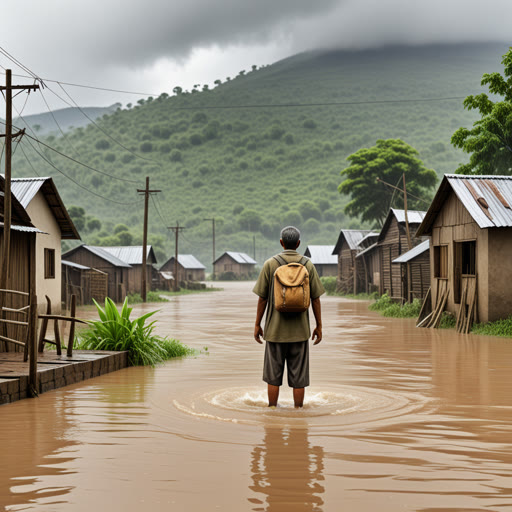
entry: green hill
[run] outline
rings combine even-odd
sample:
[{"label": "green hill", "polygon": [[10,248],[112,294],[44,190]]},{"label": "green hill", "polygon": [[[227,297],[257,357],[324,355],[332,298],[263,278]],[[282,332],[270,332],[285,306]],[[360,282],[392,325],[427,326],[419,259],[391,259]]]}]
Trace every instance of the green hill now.
[{"label": "green hill", "polygon": [[[347,218],[342,211],[348,199],[338,195],[339,173],[347,164],[346,157],[361,147],[373,145],[379,138],[400,138],[417,148],[423,161],[440,175],[452,171],[467,157],[450,145],[450,136],[460,126],[471,126],[476,116],[463,110],[462,99],[423,101],[433,98],[453,98],[479,92],[482,73],[501,70],[500,59],[507,50],[505,43],[386,48],[362,51],[331,51],[303,53],[256,70],[250,65],[247,71],[229,80],[219,76],[221,84],[211,89],[147,99],[98,120],[102,131],[93,125],[72,130],[66,138],[47,137],[51,146],[109,174],[138,183],[116,180],[79,166],[45,149],[44,153],[61,170],[88,189],[125,205],[103,200],[82,189],[46,164],[24,140],[22,147],[33,165],[32,169],[19,149],[15,154],[14,176],[54,175],[66,204],[82,206],[88,215],[99,218],[103,227],[92,224],[81,231],[86,242],[111,244],[122,241],[141,241],[142,205],[135,189],[143,187],[145,176],[151,176],[150,188],[163,190],[150,205],[150,241],[157,246],[160,258],[170,254],[174,242],[166,228],[178,222],[187,228],[181,237],[180,252],[192,252],[207,265],[211,260],[211,224],[202,219],[217,218],[217,256],[225,249],[253,253],[253,236],[256,241],[256,257],[259,262],[277,249],[276,237],[281,226],[292,222],[302,228],[305,243],[334,244],[341,227],[360,227],[358,219]],[[138,155],[128,152],[104,134],[108,134]]]}]

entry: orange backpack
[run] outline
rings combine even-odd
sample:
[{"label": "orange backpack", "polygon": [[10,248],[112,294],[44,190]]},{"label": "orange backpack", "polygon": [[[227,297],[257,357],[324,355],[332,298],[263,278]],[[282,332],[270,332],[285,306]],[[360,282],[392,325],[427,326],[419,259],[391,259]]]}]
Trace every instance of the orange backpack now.
[{"label": "orange backpack", "polygon": [[288,263],[279,255],[273,256],[279,264],[279,266],[274,273],[273,279],[274,307],[278,312],[304,312],[309,308],[310,300],[309,273],[305,266],[309,258],[303,257],[298,263]]}]

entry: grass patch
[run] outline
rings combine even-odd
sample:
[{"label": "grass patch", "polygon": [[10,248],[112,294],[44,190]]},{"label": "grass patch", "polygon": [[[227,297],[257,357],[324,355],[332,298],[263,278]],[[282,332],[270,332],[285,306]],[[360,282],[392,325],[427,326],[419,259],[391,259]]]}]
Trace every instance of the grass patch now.
[{"label": "grass patch", "polygon": [[[161,296],[162,292],[158,291],[148,291],[147,294],[147,302],[166,302],[167,300]],[[143,303],[143,301],[140,293],[131,293],[126,296],[129,304],[138,304]]]},{"label": "grass patch", "polygon": [[439,328],[444,329],[456,328],[456,320],[455,316],[450,313],[446,311],[445,310],[442,314],[441,319],[439,326]]},{"label": "grass patch", "polygon": [[128,307],[128,301],[126,298],[120,311],[111,299],[106,298],[104,308],[95,302],[100,321],[89,321],[89,327],[77,335],[76,349],[92,350],[127,351],[129,364],[134,366],[143,365],[149,365],[154,366],[170,358],[194,354],[194,350],[173,339],[163,338],[154,334],[154,321],[147,323],[147,321],[156,311],[149,312],[133,320],[129,320],[132,309]]},{"label": "grass patch", "polygon": [[504,337],[508,337],[512,338],[512,316],[505,319],[501,319],[494,322],[481,323],[473,325],[471,332],[474,334],[486,335]]},{"label": "grass patch", "polygon": [[393,302],[387,294],[384,294],[379,298],[375,302],[369,306],[369,310],[380,312],[384,317],[407,318],[418,317],[421,307],[421,301],[418,299],[414,299],[412,303],[406,303],[403,305]]},{"label": "grass patch", "polygon": [[377,292],[369,294],[365,293],[353,294],[346,294],[342,292],[336,292],[337,282],[337,278],[333,276],[324,276],[319,278],[326,290],[326,294],[330,296],[338,296],[346,298],[361,300],[375,300],[379,297]]}]

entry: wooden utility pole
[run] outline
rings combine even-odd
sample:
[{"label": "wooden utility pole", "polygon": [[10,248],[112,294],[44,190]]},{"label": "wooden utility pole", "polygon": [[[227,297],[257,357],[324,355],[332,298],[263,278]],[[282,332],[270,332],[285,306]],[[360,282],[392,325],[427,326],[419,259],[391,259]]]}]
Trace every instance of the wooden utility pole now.
[{"label": "wooden utility pole", "polygon": [[148,221],[148,214],[149,198],[150,194],[154,194],[160,192],[160,190],[149,190],[149,177],[146,177],[146,185],[145,189],[139,189],[136,191],[140,194],[144,194],[145,198],[144,211],[143,241],[142,257],[141,296],[143,302],[146,302],[147,296],[147,243]]},{"label": "wooden utility pole", "polygon": [[408,219],[407,198],[406,182],[405,177],[405,172],[403,175],[403,185],[404,203],[404,207],[405,219],[406,229],[408,244],[408,250],[411,250],[413,248],[412,243]]},{"label": "wooden utility pole", "polygon": [[211,221],[212,223],[212,230],[213,244],[213,248],[212,271],[212,276],[214,281],[215,279],[215,269],[214,265],[215,259],[215,218],[205,218],[204,221]]},{"label": "wooden utility pole", "polygon": [[185,228],[179,226],[179,222],[177,220],[176,226],[169,227],[166,229],[172,230],[175,234],[175,251],[174,274],[174,291],[178,291],[179,287],[178,272],[178,262],[179,232],[184,230]]},{"label": "wooden utility pole", "polygon": [[5,156],[5,177],[4,188],[3,235],[3,260],[2,269],[0,277],[0,289],[8,289],[8,282],[10,259],[10,241],[11,219],[11,173],[12,151],[12,144],[13,138],[24,135],[24,129],[14,134],[12,132],[12,107],[13,91],[17,90],[21,91],[25,90],[30,91],[39,89],[39,85],[12,85],[12,73],[10,69],[6,69],[6,86],[0,86],[0,91],[5,91],[6,109],[6,133],[0,136],[5,138],[5,144],[4,148]]}]

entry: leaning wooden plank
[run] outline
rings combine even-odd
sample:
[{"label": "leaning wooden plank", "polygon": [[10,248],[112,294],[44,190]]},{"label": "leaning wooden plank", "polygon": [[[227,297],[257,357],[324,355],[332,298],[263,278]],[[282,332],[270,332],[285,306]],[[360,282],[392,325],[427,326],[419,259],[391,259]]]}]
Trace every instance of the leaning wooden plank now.
[{"label": "leaning wooden plank", "polygon": [[[48,319],[43,317],[39,333],[38,348],[38,352],[43,352],[48,324]],[[45,297],[47,302],[47,308],[46,310],[47,314],[51,314],[51,302],[50,298],[46,295]],[[38,316],[41,317],[41,315]]]},{"label": "leaning wooden plank", "polygon": [[461,298],[459,309],[457,313],[456,327],[456,331],[460,333],[461,331],[461,326],[465,317],[465,310],[467,291],[467,282],[464,282],[464,285]]},{"label": "leaning wooden plank", "polygon": [[420,327],[423,321],[432,311],[431,289],[430,286],[425,297],[421,308],[420,311],[417,322],[417,327]]},{"label": "leaning wooden plank", "polygon": [[431,312],[419,323],[418,323],[416,327],[426,327],[426,325],[430,320],[432,318],[433,312]]},{"label": "leaning wooden plank", "polygon": [[440,323],[441,317],[446,305],[447,299],[448,299],[449,289],[446,289],[446,290],[441,301],[441,304],[436,316],[433,322],[432,327],[437,329]]},{"label": "leaning wooden plank", "polygon": [[429,328],[433,328],[437,317],[442,313],[442,308],[444,308],[443,304],[443,298],[445,294],[446,287],[446,283],[443,279],[438,285],[438,299],[436,304],[436,308],[434,309],[434,313],[427,325],[425,326]]},{"label": "leaning wooden plank", "polygon": [[466,324],[464,328],[464,333],[468,334],[472,325],[472,321],[474,316],[474,312],[476,296],[476,282],[475,284],[472,295],[471,296]]}]

